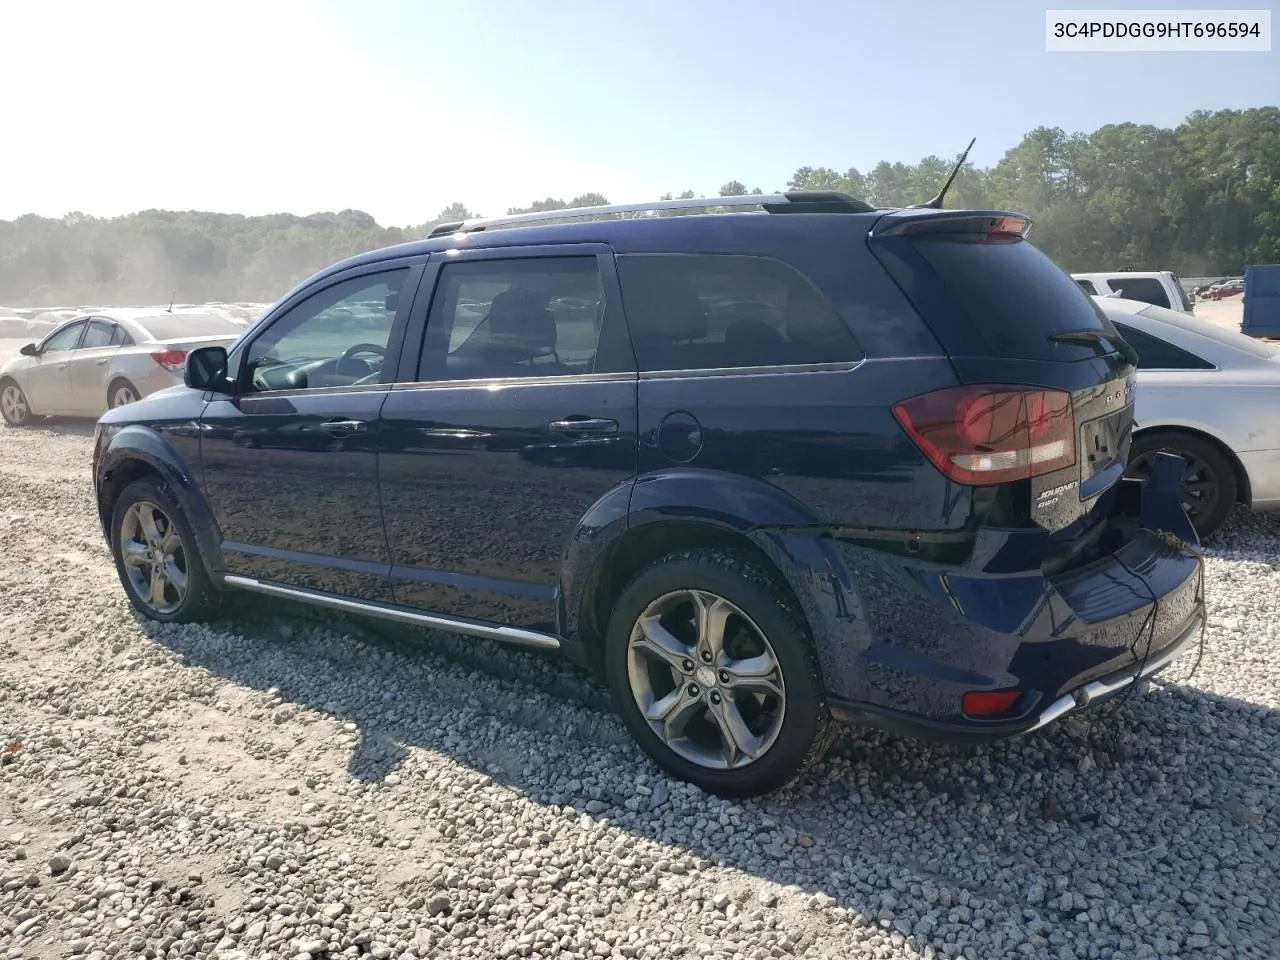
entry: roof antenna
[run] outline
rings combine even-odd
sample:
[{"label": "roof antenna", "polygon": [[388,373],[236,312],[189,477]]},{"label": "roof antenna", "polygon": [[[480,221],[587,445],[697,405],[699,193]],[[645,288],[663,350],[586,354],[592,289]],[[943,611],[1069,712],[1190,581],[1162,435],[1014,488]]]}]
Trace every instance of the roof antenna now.
[{"label": "roof antenna", "polygon": [[173,308],[176,296],[176,290],[171,296],[171,300],[166,312],[172,313]]},{"label": "roof antenna", "polygon": [[918,208],[941,209],[945,196],[963,165],[972,147],[976,141],[976,136],[970,142],[961,155],[958,161],[936,196],[921,204],[913,205],[912,209]]}]

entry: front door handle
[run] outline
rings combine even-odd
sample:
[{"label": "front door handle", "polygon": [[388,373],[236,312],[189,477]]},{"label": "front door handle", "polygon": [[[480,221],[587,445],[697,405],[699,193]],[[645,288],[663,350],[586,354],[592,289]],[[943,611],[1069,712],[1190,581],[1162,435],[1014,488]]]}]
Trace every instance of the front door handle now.
[{"label": "front door handle", "polygon": [[590,433],[595,434],[612,434],[618,432],[618,424],[616,420],[602,418],[570,417],[563,420],[554,421],[549,424],[549,429],[554,432],[564,434]]},{"label": "front door handle", "polygon": [[345,436],[366,431],[368,425],[366,421],[336,419],[323,422],[319,425],[321,430],[329,434],[337,436]]}]

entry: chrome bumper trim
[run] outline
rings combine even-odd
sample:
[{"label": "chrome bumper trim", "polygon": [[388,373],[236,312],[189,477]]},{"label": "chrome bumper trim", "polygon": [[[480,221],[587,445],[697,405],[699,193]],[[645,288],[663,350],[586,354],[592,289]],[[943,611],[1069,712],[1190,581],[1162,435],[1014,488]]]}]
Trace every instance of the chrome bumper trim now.
[{"label": "chrome bumper trim", "polygon": [[1110,680],[1096,680],[1062,696],[1050,704],[1027,733],[1043,728],[1069,713],[1126,687],[1141,679],[1151,676],[1168,666],[1184,652],[1186,641],[1202,628],[1205,619],[1203,614],[1194,619],[1160,654],[1143,665],[1136,665],[1132,672]]}]

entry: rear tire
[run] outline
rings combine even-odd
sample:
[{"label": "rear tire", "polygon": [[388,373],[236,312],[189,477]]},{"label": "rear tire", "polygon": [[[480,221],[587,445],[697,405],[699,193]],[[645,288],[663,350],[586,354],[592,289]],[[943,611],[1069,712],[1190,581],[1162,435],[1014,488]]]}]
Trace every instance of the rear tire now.
[{"label": "rear tire", "polygon": [[671,554],[643,569],[625,589],[615,604],[605,639],[605,673],[619,714],[642,749],[666,772],[721,797],[740,798],[765,794],[794,781],[825,755],[835,729],[826,704],[805,620],[773,576],[745,553],[720,549],[691,549]]},{"label": "rear tire", "polygon": [[167,484],[157,478],[146,477],[129,484],[121,494],[113,508],[111,524],[111,548],[118,575],[134,608],[145,617],[162,622],[188,623],[208,620],[216,613],[219,597],[197,552],[196,539],[189,523]]},{"label": "rear tire", "polygon": [[0,415],[8,426],[17,427],[24,426],[30,423],[33,418],[29,403],[20,386],[11,378],[0,379]]},{"label": "rear tire", "polygon": [[107,409],[113,409],[136,401],[141,398],[138,389],[127,379],[120,378],[111,383],[107,391]]},{"label": "rear tire", "polygon": [[1234,465],[1214,443],[1194,435],[1177,431],[1155,431],[1136,436],[1131,447],[1129,470],[1131,476],[1145,476],[1145,464],[1158,452],[1174,453],[1188,462],[1188,469],[1180,488],[1180,497],[1189,519],[1202,542],[1221,528],[1238,503],[1238,486]]}]

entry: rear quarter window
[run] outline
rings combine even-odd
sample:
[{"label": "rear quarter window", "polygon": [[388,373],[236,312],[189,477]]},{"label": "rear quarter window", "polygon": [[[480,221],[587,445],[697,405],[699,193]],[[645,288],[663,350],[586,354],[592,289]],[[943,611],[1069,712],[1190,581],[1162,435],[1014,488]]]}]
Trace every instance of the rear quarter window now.
[{"label": "rear quarter window", "polygon": [[770,257],[734,255],[628,254],[616,258],[624,306],[638,363],[641,371],[670,371],[747,368],[855,362],[865,355],[844,321],[816,287],[794,267]]}]

